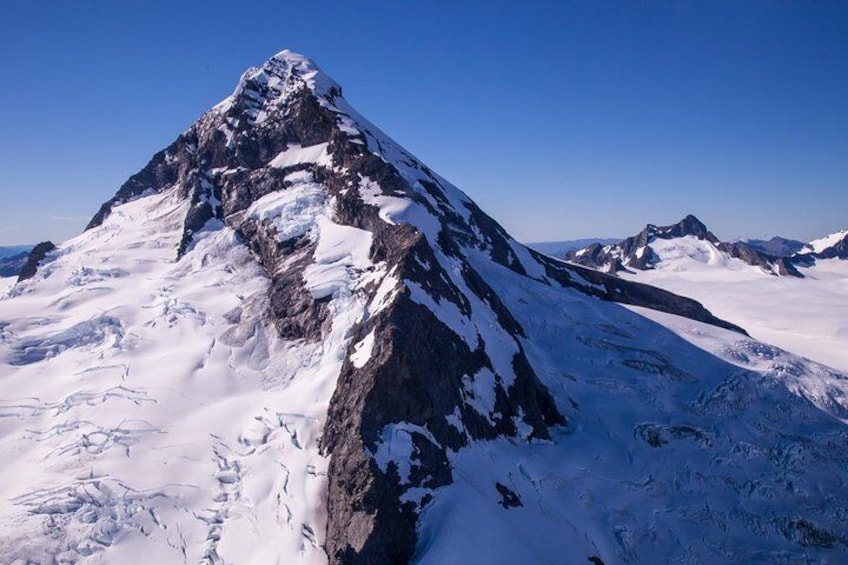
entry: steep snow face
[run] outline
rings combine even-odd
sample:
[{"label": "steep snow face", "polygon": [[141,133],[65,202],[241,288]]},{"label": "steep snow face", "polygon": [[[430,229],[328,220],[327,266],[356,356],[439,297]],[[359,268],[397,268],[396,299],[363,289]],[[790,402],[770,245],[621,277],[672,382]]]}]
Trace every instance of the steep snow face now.
[{"label": "steep snow face", "polygon": [[[350,108],[337,85],[305,58],[285,51],[243,76],[233,95],[206,114],[132,178],[98,211],[86,233],[49,254],[34,279],[14,286],[0,303],[0,355],[4,372],[0,408],[0,453],[15,464],[1,470],[0,549],[13,560],[131,561],[142,553],[151,561],[384,563],[389,562],[562,562],[563,556],[596,562],[786,560],[787,556],[821,561],[845,551],[845,376],[751,340],[689,299],[543,257],[517,243],[476,205]],[[713,323],[713,327],[653,314],[649,320],[640,305]]]}]

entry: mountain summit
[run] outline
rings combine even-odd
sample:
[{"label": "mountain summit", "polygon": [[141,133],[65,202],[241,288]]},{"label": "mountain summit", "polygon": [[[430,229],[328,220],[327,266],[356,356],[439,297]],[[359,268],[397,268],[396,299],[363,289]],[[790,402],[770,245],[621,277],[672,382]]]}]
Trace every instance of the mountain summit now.
[{"label": "mountain summit", "polygon": [[673,225],[659,227],[649,223],[638,235],[626,239],[618,244],[604,246],[596,244],[568,252],[565,257],[568,261],[602,271],[612,273],[630,268],[643,271],[651,269],[662,260],[661,254],[657,253],[654,242],[660,241],[681,240],[687,238],[700,241],[705,248],[701,252],[713,256],[721,256],[727,259],[738,259],[749,265],[755,266],[770,274],[803,277],[788,258],[770,255],[758,248],[741,241],[733,242],[722,242],[694,215],[689,214],[679,222]]},{"label": "mountain summit", "polygon": [[0,551],[12,561],[129,561],[143,552],[150,561],[257,562],[363,563],[546,562],[726,561],[824,559],[848,549],[841,509],[848,507],[844,480],[847,377],[754,340],[690,299],[545,257],[519,244],[468,198],[351,109],[338,86],[306,58],[285,50],[242,76],[234,93],[199,119],[104,203],[83,234],[46,254],[33,277],[16,285],[0,304],[0,358],[7,373],[0,412],[0,455],[15,463],[0,491]]}]

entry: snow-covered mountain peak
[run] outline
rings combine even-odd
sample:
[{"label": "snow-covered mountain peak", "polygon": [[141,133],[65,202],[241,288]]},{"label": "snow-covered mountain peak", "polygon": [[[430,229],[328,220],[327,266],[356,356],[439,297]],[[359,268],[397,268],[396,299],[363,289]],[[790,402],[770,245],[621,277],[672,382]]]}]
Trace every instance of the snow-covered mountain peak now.
[{"label": "snow-covered mountain peak", "polygon": [[721,242],[695,215],[689,214],[677,223],[666,226],[647,225],[640,233],[617,244],[607,246],[593,245],[567,253],[566,260],[606,272],[617,272],[630,268],[638,270],[654,269],[660,266],[680,270],[686,266],[675,264],[680,260],[721,267],[731,266],[736,267],[752,266],[765,273],[797,276],[801,276],[788,259],[769,255],[743,242]]},{"label": "snow-covered mountain peak", "polygon": [[667,226],[658,226],[651,224],[647,225],[645,231],[651,236],[664,239],[676,238],[677,237],[691,236],[708,241],[717,242],[718,240],[698,218],[691,214],[688,214],[680,221],[675,224]]}]

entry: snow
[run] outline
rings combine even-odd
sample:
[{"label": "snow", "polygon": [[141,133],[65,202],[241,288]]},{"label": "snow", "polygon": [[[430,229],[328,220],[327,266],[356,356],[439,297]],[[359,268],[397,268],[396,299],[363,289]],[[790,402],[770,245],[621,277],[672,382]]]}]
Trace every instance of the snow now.
[{"label": "snow", "polygon": [[417,451],[413,442],[413,435],[418,434],[433,444],[438,445],[431,433],[424,427],[403,422],[396,424],[387,424],[381,431],[376,451],[372,455],[376,464],[384,473],[388,472],[390,463],[394,465],[399,475],[401,485],[408,484],[411,471],[413,466],[417,466],[415,462]]},{"label": "snow", "polygon": [[842,371],[848,371],[848,261],[837,259],[818,260],[812,268],[798,268],[805,278],[770,275],[755,267],[721,253],[712,244],[690,237],[669,240],[656,240],[652,246],[661,259],[652,270],[619,274],[622,278],[650,284],[699,301],[716,316],[741,326],[755,338],[812,359]]},{"label": "snow", "polygon": [[247,209],[246,216],[269,221],[276,230],[278,241],[283,241],[302,236],[310,232],[315,225],[315,218],[325,207],[326,188],[308,181],[285,190],[268,194],[257,200]]},{"label": "snow", "polygon": [[269,164],[272,168],[284,168],[308,163],[321,165],[328,167],[332,166],[332,160],[329,155],[328,150],[328,143],[320,143],[315,145],[303,147],[299,144],[294,144],[290,145],[283,151],[278,154]]},{"label": "snow", "polygon": [[324,216],[319,216],[317,220],[318,244],[314,254],[314,263],[308,266],[304,274],[307,289],[315,299],[325,298],[344,290],[350,290],[352,281],[351,270],[364,270],[372,265],[369,258],[373,235],[368,231],[335,223]]},{"label": "snow", "polygon": [[[351,329],[365,314],[365,302],[355,291],[336,293],[329,303],[332,327],[322,344],[283,342],[265,321],[268,278],[228,227],[205,232],[180,262],[173,261],[188,203],[177,198],[176,189],[118,206],[101,226],[63,244],[32,280],[17,285],[0,300],[0,381],[0,457],[9,463],[0,468],[0,553],[6,560],[98,562],[134,562],[143,551],[146,560],[161,562],[327,562],[322,546],[326,522],[326,459],[317,450],[329,400],[347,351]],[[363,284],[354,268],[364,267],[370,245],[369,233],[336,225],[321,214],[311,228],[299,219],[322,202],[314,188],[270,194],[250,212],[273,221],[292,220],[279,226],[290,235],[315,229],[317,265],[345,268],[347,289]]]},{"label": "snow", "polygon": [[[607,563],[654,562],[742,562],[757,554],[766,563],[792,563],[803,553],[813,559],[819,549],[798,546],[784,537],[780,529],[800,509],[827,522],[826,509],[811,506],[810,496],[828,492],[835,497],[826,504],[840,505],[847,494],[837,475],[848,452],[841,443],[848,420],[848,377],[736,333],[671,315],[589,299],[575,291],[531,280],[473,254],[472,264],[516,317],[528,336],[520,339],[530,362],[570,423],[554,431],[551,441],[527,441],[527,427],[520,427],[520,437],[475,442],[456,452],[448,451],[454,483],[431,492],[432,501],[422,509],[415,563],[464,563],[585,562],[593,555]],[[504,485],[518,496],[522,506],[503,508],[496,484]],[[785,436],[787,419],[804,439]],[[786,453],[775,474],[770,454]],[[655,435],[667,443],[654,447],[647,442]],[[492,389],[480,380],[480,397]]]},{"label": "snow", "polygon": [[388,224],[395,225],[406,223],[414,226],[434,240],[441,229],[441,224],[438,218],[434,216],[424,207],[408,198],[386,195],[378,184],[366,177],[362,177],[358,188],[360,196],[364,203],[377,207],[379,217]]},{"label": "snow", "polygon": [[[470,439],[461,417],[466,406],[493,422],[497,395],[515,384],[515,356],[522,352],[568,422],[536,440],[520,409],[513,421],[519,433],[447,451],[453,483],[440,488],[402,488],[401,500],[422,509],[415,563],[585,563],[591,555],[610,563],[659,562],[769,562],[826,561],[825,549],[798,545],[785,532],[799,512],[830,528],[845,521],[831,511],[848,505],[843,475],[848,417],[848,376],[763,342],[683,318],[594,299],[549,281],[544,267],[525,247],[506,239],[527,277],[491,260],[489,244],[471,220],[467,197],[358,115],[334,90],[336,85],[307,58],[285,51],[244,75],[235,93],[212,112],[226,112],[236,97],[243,97],[251,120],[262,123],[305,83],[336,116],[340,129],[396,168],[415,194],[388,193],[366,176],[353,187],[386,224],[409,223],[427,239],[438,265],[426,264],[465,299],[457,303],[371,259],[372,232],[339,223],[333,200],[307,165],[332,166],[327,144],[287,146],[269,166],[285,169],[285,188],[258,199],[244,216],[272,226],[279,241],[306,236],[312,253],[302,281],[314,299],[324,302],[330,319],[320,342],[282,341],[267,319],[269,278],[231,229],[216,221],[207,223],[184,258],[174,259],[189,202],[178,198],[179,187],[116,207],[104,224],[66,243],[50,256],[34,279],[8,289],[0,303],[0,459],[0,553],[6,561],[43,562],[155,562],[324,563],[328,459],[318,450],[330,400],[344,362],[363,369],[374,357],[375,331],[362,337],[358,326],[406,291],[490,363],[462,380],[463,403],[445,421]],[[644,276],[685,287],[732,311],[729,320],[770,316],[756,332],[780,327],[774,320],[791,320],[792,350],[800,348],[799,326],[835,323],[817,338],[816,355],[845,351],[845,263],[820,261],[804,281],[769,276],[693,238],[653,244],[664,260]],[[384,425],[371,457],[383,473],[395,469],[403,487],[416,477],[422,441],[443,449],[427,428],[406,421]],[[728,289],[763,292],[764,283],[817,285],[808,302],[775,285],[759,305],[735,302]],[[522,329],[507,331],[492,298],[482,299],[465,284],[469,268],[478,274]],[[462,226],[477,239],[450,256],[438,245],[440,231]],[[503,487],[514,493],[521,505],[503,505]],[[774,303],[789,298],[801,302],[798,311]]]},{"label": "snow", "polygon": [[830,234],[822,238],[810,242],[804,247],[816,253],[820,253],[826,249],[835,245],[848,236],[848,230],[844,230]]},{"label": "snow", "polygon": [[484,367],[477,374],[472,377],[467,376],[462,379],[463,386],[465,393],[465,402],[482,416],[492,423],[491,417],[495,411],[496,393],[496,378],[492,371]]},{"label": "snow", "polygon": [[471,350],[475,350],[479,342],[479,337],[477,327],[469,317],[462,313],[457,305],[446,299],[431,296],[420,284],[410,281],[404,281],[405,286],[409,289],[411,300],[427,308],[444,324],[462,339]]}]

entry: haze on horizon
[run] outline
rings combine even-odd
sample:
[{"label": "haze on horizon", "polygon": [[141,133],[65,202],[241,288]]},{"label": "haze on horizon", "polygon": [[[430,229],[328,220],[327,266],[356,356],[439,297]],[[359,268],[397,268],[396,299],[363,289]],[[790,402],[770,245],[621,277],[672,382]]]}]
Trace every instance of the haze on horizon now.
[{"label": "haze on horizon", "polygon": [[4,6],[4,33],[0,35],[0,71],[6,79],[0,93],[0,196],[0,245],[62,240],[79,233],[103,201],[206,110],[231,93],[242,71],[289,47],[310,57],[345,88],[345,95],[367,118],[460,188],[520,240],[535,241],[631,235],[648,223],[669,224],[692,212],[722,239],[778,235],[807,240],[848,227],[848,25],[848,4],[802,2],[638,5],[621,3],[540,3],[530,8],[506,2],[404,4],[385,2],[256,2],[240,13],[223,1],[115,5],[105,2],[78,3],[13,1]]}]

